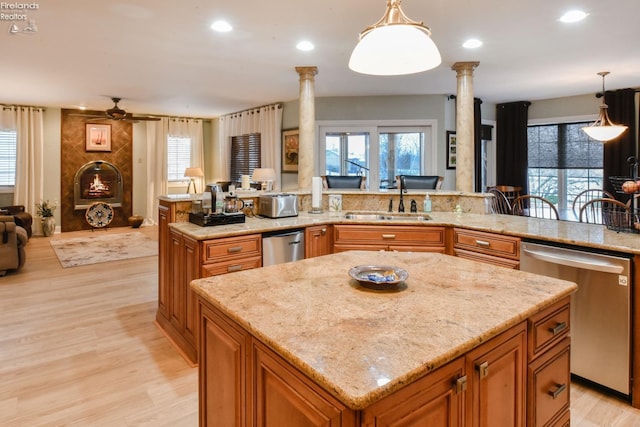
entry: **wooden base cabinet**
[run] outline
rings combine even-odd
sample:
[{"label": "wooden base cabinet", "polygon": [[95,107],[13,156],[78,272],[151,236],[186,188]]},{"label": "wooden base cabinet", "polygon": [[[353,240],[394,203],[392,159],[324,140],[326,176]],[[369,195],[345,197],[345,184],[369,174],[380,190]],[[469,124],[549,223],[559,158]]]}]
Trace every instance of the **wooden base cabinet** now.
[{"label": "wooden base cabinet", "polygon": [[445,227],[433,227],[401,225],[378,226],[364,225],[334,225],[334,253],[352,250],[370,250],[377,251],[381,250],[405,252],[429,252],[446,253],[445,234]]},{"label": "wooden base cabinet", "polygon": [[362,410],[350,409],[273,351],[215,308],[200,299],[200,345],[199,388],[200,426],[249,427],[365,426],[370,427],[474,427],[569,426],[568,400],[569,356],[569,339],[566,335],[568,327],[549,340],[543,338],[533,360],[528,357],[528,347],[534,339],[530,336],[537,328],[545,329],[562,318],[569,299],[505,331],[467,353]]},{"label": "wooden base cabinet", "polygon": [[515,269],[519,269],[520,247],[520,239],[516,237],[507,236],[491,233],[470,230],[458,228],[454,228],[453,233],[453,252],[455,256],[489,264]]},{"label": "wooden base cabinet", "polygon": [[309,258],[331,254],[333,246],[333,226],[329,225],[321,225],[317,226],[306,227],[305,232],[305,258]]}]

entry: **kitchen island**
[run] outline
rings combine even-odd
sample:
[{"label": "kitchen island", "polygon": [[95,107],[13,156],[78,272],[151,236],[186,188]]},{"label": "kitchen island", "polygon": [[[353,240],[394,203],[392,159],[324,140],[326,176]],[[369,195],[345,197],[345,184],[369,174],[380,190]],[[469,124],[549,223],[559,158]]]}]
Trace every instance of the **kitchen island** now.
[{"label": "kitchen island", "polygon": [[[190,282],[199,299],[200,397],[201,425],[349,425],[409,425],[411,417],[467,424],[490,420],[493,425],[526,425],[536,425],[540,422],[568,420],[569,342],[569,296],[577,287],[573,283],[522,272],[503,269],[440,254],[427,254],[351,251],[290,263],[216,276]],[[362,287],[346,273],[355,265],[392,265],[406,270],[410,277],[394,291],[373,291]]]}]

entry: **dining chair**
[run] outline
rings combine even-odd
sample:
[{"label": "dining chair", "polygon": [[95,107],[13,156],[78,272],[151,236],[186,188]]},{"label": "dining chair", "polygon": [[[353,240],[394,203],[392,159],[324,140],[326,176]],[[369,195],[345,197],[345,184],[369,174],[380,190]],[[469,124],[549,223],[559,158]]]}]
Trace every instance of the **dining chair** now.
[{"label": "dining chair", "polygon": [[581,207],[579,217],[580,222],[595,224],[604,224],[616,227],[628,228],[631,226],[630,221],[630,208],[623,202],[610,198],[601,198],[590,200]]},{"label": "dining chair", "polygon": [[404,178],[403,183],[403,189],[409,190],[410,189],[433,189],[437,190],[441,188],[443,183],[444,177],[440,176],[433,176],[411,175],[401,175],[396,177],[396,182],[399,183],[402,176]]},{"label": "dining chair", "polygon": [[497,185],[489,188],[495,188],[502,192],[505,196],[509,202],[512,207],[514,202],[516,198],[520,196],[522,191],[522,187],[518,186],[504,185]]},{"label": "dining chair", "polygon": [[514,215],[559,220],[559,214],[555,206],[547,199],[539,196],[531,195],[521,195],[514,200],[512,207],[512,214]]},{"label": "dining chair", "polygon": [[326,184],[325,188],[329,189],[333,188],[340,189],[364,189],[365,181],[365,176],[355,176],[333,175],[327,175],[322,177],[323,181],[323,184]]},{"label": "dining chair", "polygon": [[581,209],[586,203],[592,200],[597,199],[616,199],[613,195],[607,191],[602,189],[588,189],[579,193],[574,199],[572,204],[572,208],[573,212],[577,218],[579,218]]},{"label": "dining chair", "polygon": [[511,214],[511,206],[509,202],[504,193],[494,187],[492,187],[487,190],[487,193],[492,194],[494,197],[490,201],[490,212],[494,214]]}]

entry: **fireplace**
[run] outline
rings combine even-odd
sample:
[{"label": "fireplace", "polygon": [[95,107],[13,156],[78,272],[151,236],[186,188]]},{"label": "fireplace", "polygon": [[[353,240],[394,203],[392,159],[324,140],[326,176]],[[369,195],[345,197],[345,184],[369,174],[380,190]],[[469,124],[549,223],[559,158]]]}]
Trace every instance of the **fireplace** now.
[{"label": "fireplace", "polygon": [[74,209],[77,210],[87,209],[91,204],[99,201],[108,203],[114,207],[118,207],[122,206],[123,189],[122,176],[120,172],[116,166],[106,161],[99,160],[87,163],[78,169],[74,177]]}]

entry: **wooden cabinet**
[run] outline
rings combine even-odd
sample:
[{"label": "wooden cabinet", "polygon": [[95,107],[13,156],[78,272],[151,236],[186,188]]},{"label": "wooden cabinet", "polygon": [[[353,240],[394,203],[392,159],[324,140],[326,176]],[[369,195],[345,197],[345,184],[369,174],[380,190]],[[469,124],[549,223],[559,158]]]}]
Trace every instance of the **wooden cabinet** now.
[{"label": "wooden cabinet", "polygon": [[329,225],[320,225],[316,226],[310,226],[305,229],[305,258],[310,258],[325,255],[332,253],[333,243],[333,226]]},{"label": "wooden cabinet", "polygon": [[563,426],[568,425],[570,402],[570,340],[569,336],[570,328],[570,316],[569,299],[564,299],[540,314],[533,316],[529,319],[528,352],[528,375],[527,423],[528,427],[549,426]]},{"label": "wooden cabinet", "polygon": [[201,349],[199,371],[199,405],[200,425],[210,427],[280,427],[311,427],[315,426],[338,427],[356,427],[356,414],[287,363],[267,347],[252,337],[239,326],[219,313],[215,308],[201,304]]},{"label": "wooden cabinet", "polygon": [[471,230],[456,228],[453,231],[453,247],[454,255],[459,257],[514,269],[519,269],[520,248],[520,238],[497,234]]},{"label": "wooden cabinet", "polygon": [[367,225],[334,225],[334,253],[351,250],[383,250],[407,252],[434,252],[445,253],[445,227],[406,226],[398,225],[379,226]]},{"label": "wooden cabinet", "polygon": [[202,255],[201,276],[205,277],[237,271],[261,267],[262,265],[262,253],[261,248],[262,242],[260,234],[247,235],[209,240],[202,242]]},{"label": "wooden cabinet", "polygon": [[[200,299],[200,341],[199,398],[201,426],[253,426],[266,427],[287,425],[291,427],[324,426],[410,427],[427,425],[431,427],[522,426],[568,426],[568,388],[562,388],[562,378],[569,378],[569,338],[546,340],[553,346],[543,345],[536,358],[528,362],[528,346],[532,341],[528,335],[538,325],[546,324],[557,315],[557,306],[515,326],[480,345],[474,349],[362,410],[351,410],[296,368],[216,308]],[[528,400],[528,414],[525,404]]]},{"label": "wooden cabinet", "polygon": [[471,351],[466,357],[466,369],[469,380],[467,400],[467,427],[516,427],[525,425],[526,362],[527,330],[526,321]]},{"label": "wooden cabinet", "polygon": [[461,357],[455,360],[400,390],[389,397],[375,403],[363,411],[362,418],[362,425],[368,427],[415,426],[446,427],[464,427],[464,400],[466,393],[465,358]]},{"label": "wooden cabinet", "polygon": [[197,299],[189,283],[198,278],[258,267],[262,266],[261,249],[261,235],[257,234],[201,241],[193,239],[174,229],[169,228],[169,223],[175,222],[179,214],[174,203],[161,203],[159,207],[159,254],[158,287],[158,309],[156,315],[156,323],[190,364],[195,365],[198,359],[198,328]]}]

